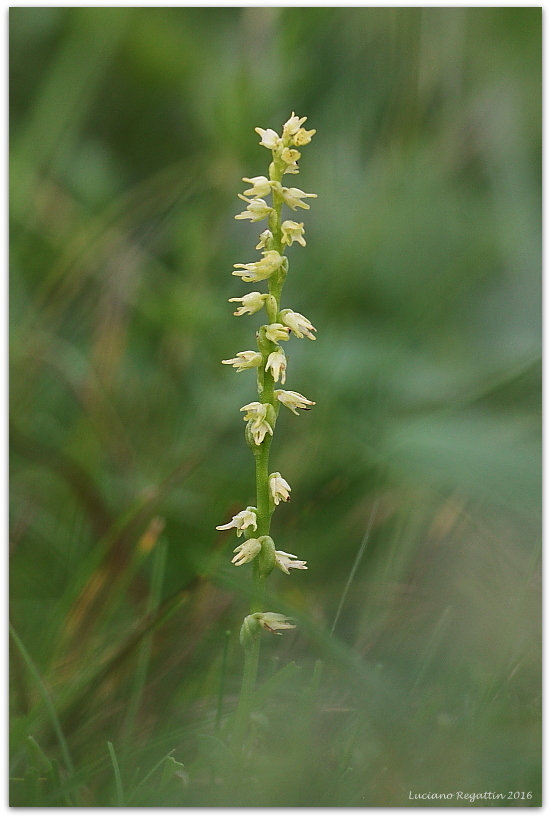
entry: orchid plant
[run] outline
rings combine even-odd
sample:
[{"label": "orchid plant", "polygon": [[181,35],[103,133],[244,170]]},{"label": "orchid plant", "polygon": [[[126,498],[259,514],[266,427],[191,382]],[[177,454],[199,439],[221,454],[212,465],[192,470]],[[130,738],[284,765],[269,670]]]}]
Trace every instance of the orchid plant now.
[{"label": "orchid plant", "polygon": [[260,145],[271,151],[272,157],[267,175],[243,179],[249,186],[239,197],[248,204],[235,218],[256,223],[267,220],[267,228],[261,232],[256,249],[261,251],[261,258],[255,262],[235,264],[233,274],[246,283],[267,281],[268,292],[254,291],[229,300],[240,304],[233,315],[252,315],[264,309],[268,319],[256,333],[257,349],[243,351],[222,362],[240,371],[256,369],[259,399],[243,406],[246,440],[254,455],[256,466],[256,506],[250,506],[237,514],[227,524],[216,526],[220,531],[235,528],[238,538],[245,534],[245,540],[235,548],[232,563],[237,566],[252,563],[253,583],[250,614],[244,620],[240,637],[245,653],[244,675],[233,740],[240,745],[244,737],[251,696],[256,683],[260,638],[263,629],[272,633],[295,627],[284,614],[263,611],[264,588],[268,577],[275,567],[288,575],[291,569],[306,570],[306,563],[295,555],[277,549],[270,533],[272,516],[277,505],[290,499],[291,487],[279,472],[270,472],[269,455],[278,415],[282,405],[296,414],[316,404],[298,392],[275,387],[286,383],[287,357],[281,344],[289,341],[290,335],[315,340],[315,328],[305,316],[290,309],[281,309],[282,288],[290,267],[284,251],[295,242],[305,247],[304,223],[282,218],[283,207],[308,210],[310,205],[304,200],[317,196],[282,184],[285,174],[298,174],[299,147],[308,145],[316,131],[303,128],[306,118],[291,114],[280,135],[271,129],[255,128],[261,138]]}]

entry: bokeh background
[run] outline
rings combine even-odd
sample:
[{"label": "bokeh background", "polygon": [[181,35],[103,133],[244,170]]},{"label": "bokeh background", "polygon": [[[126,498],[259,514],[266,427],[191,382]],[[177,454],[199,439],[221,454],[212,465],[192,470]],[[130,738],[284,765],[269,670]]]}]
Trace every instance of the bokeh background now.
[{"label": "bokeh background", "polygon": [[[12,804],[31,806],[409,806],[409,792],[502,792],[508,806],[540,805],[540,476],[541,8],[43,8],[10,10],[11,206],[11,438]],[[227,735],[239,688],[243,660],[237,633],[247,607],[249,572],[229,564],[235,537],[214,529],[254,499],[254,474],[238,408],[256,396],[253,373],[236,374],[219,362],[250,346],[258,316],[235,319],[227,299],[250,290],[231,274],[233,263],[254,260],[258,226],[236,221],[243,176],[266,174],[268,156],[253,127],[280,129],[293,110],[318,130],[290,183],[319,195],[304,219],[308,245],[292,247],[284,304],[307,315],[320,332],[317,342],[290,340],[288,386],[317,401],[315,410],[298,418],[282,411],[271,462],[293,486],[293,499],[273,517],[276,545],[309,561],[309,571],[271,579],[271,608],[297,618],[298,630],[263,639],[261,682],[253,716],[253,751],[241,781],[228,776]]]}]

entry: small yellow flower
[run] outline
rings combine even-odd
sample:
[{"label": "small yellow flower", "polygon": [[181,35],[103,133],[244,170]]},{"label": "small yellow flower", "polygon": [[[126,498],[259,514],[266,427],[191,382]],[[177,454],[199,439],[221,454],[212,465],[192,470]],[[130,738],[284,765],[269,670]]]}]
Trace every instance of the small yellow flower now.
[{"label": "small yellow flower", "polygon": [[256,351],[244,351],[237,353],[235,358],[224,360],[221,363],[233,366],[238,373],[246,369],[259,367],[262,363],[262,355]]},{"label": "small yellow flower", "polygon": [[273,323],[266,326],[265,333],[267,338],[274,343],[278,343],[280,341],[284,341],[288,340],[289,336],[289,328],[284,326],[279,323]]},{"label": "small yellow flower", "polygon": [[281,151],[281,159],[289,165],[294,164],[300,159],[301,155],[299,151],[295,149],[285,148]]},{"label": "small yellow flower", "polygon": [[271,370],[274,381],[277,382],[281,379],[282,385],[285,384],[286,376],[286,368],[287,362],[285,354],[282,348],[278,346],[277,350],[269,354],[266,364],[265,369],[266,372]]},{"label": "small yellow flower", "polygon": [[298,415],[297,409],[309,410],[316,403],[309,400],[299,393],[298,392],[282,390],[275,390],[274,395],[282,404],[291,410],[294,414]]},{"label": "small yellow flower", "polygon": [[281,151],[281,156],[284,162],[286,162],[286,166],[283,172],[285,174],[295,174],[299,172],[299,167],[297,163],[300,156],[300,152],[293,149],[286,148]]},{"label": "small yellow flower", "polygon": [[303,146],[309,143],[316,132],[315,128],[309,131],[304,129],[305,128],[300,128],[295,134],[293,138],[293,144],[296,146]]},{"label": "small yellow flower", "polygon": [[282,244],[290,246],[293,242],[297,242],[302,246],[306,246],[306,242],[304,238],[304,223],[298,223],[291,220],[287,220],[282,223]]}]

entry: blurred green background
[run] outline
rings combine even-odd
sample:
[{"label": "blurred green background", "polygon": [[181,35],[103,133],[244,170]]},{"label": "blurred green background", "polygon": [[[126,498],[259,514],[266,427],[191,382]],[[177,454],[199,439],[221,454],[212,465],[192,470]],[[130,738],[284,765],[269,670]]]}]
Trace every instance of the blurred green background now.
[{"label": "blurred green background", "polygon": [[[408,806],[410,792],[512,792],[500,806],[540,805],[540,361],[541,193],[541,8],[11,8],[10,10],[11,90],[11,646],[12,806]],[[251,290],[230,274],[234,263],[255,260],[258,226],[235,221],[243,177],[265,174],[269,157],[253,127],[280,129],[293,110],[318,130],[290,184],[318,194],[304,220],[308,247],[292,247],[283,304],[307,315],[319,331],[317,342],[290,340],[287,386],[316,401],[315,410],[298,418],[282,411],[271,462],[293,486],[293,499],[273,517],[276,546],[308,560],[309,571],[271,578],[271,608],[297,618],[298,630],[263,639],[260,691],[253,716],[252,752],[240,781],[229,775],[226,734],[238,693],[243,660],[237,633],[247,607],[249,571],[229,564],[235,537],[214,529],[254,499],[253,464],[238,407],[256,398],[253,373],[236,374],[219,362],[250,346],[259,316],[235,319],[227,299]]]}]

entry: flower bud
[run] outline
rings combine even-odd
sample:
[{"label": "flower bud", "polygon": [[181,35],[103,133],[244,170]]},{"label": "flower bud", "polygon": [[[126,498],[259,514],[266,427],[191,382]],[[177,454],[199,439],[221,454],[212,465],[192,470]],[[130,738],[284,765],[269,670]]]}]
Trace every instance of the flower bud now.
[{"label": "flower bud", "polygon": [[248,615],[244,620],[240,632],[240,642],[245,651],[249,651],[253,649],[255,642],[255,640],[259,637],[261,625],[258,618],[254,615]]},{"label": "flower bud", "polygon": [[275,546],[273,539],[268,536],[263,536],[258,538],[261,545],[261,549],[258,555],[258,567],[260,575],[265,578],[270,574],[276,565]]}]

